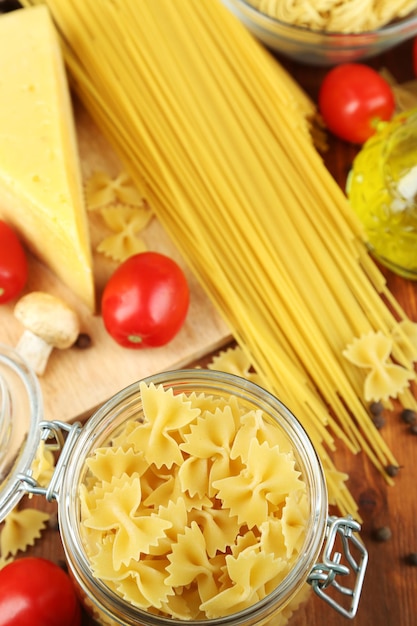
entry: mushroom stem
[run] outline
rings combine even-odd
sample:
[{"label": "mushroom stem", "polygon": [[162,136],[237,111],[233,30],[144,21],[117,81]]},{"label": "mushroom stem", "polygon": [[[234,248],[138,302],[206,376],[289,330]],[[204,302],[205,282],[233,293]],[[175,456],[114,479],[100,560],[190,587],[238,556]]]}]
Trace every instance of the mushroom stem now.
[{"label": "mushroom stem", "polygon": [[29,330],[25,330],[21,336],[16,346],[16,348],[19,353],[26,361],[37,375],[42,375],[44,374],[49,357],[53,349],[53,345],[49,344],[40,337]]},{"label": "mushroom stem", "polygon": [[62,350],[70,347],[76,340],[80,331],[80,324],[76,312],[61,299],[45,292],[31,292],[20,299],[16,304],[14,310],[15,317],[19,320],[25,329],[17,345],[17,349],[28,362],[37,375],[42,375],[45,371],[49,356],[54,347]]}]

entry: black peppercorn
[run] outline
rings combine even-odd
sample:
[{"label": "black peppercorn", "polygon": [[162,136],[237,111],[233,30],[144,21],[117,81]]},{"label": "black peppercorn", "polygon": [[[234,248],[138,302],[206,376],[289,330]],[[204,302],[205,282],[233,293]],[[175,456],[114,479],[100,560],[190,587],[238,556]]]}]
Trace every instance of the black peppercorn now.
[{"label": "black peppercorn", "polygon": [[388,475],[388,476],[393,477],[397,476],[398,473],[400,468],[399,467],[392,464],[389,464],[385,469],[385,470]]},{"label": "black peppercorn", "polygon": [[416,423],[417,421],[417,415],[415,411],[411,409],[404,409],[401,413],[400,415],[402,420],[406,423],[411,425]]},{"label": "black peppercorn", "polygon": [[79,349],[86,349],[90,347],[92,342],[91,337],[86,333],[80,333],[77,338],[73,346]]},{"label": "black peppercorn", "polygon": [[385,419],[381,414],[377,414],[372,417],[372,421],[374,425],[378,430],[382,429],[385,424]]},{"label": "black peppercorn", "polygon": [[382,413],[384,409],[384,404],[383,406],[382,402],[372,402],[369,407],[369,409],[372,415],[376,416],[381,414]]},{"label": "black peppercorn", "polygon": [[415,552],[411,553],[410,553],[406,556],[405,560],[407,564],[413,566],[417,566],[417,553]]}]

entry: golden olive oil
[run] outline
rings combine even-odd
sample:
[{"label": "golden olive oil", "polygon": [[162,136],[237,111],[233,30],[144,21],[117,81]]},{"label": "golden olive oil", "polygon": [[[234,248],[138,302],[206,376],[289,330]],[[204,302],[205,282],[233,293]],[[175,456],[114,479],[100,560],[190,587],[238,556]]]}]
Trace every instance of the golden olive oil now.
[{"label": "golden olive oil", "polygon": [[417,109],[396,115],[392,121],[380,125],[376,134],[366,142],[354,160],[347,184],[347,194],[352,207],[360,219],[366,231],[370,250],[374,257],[399,275],[417,280]]}]

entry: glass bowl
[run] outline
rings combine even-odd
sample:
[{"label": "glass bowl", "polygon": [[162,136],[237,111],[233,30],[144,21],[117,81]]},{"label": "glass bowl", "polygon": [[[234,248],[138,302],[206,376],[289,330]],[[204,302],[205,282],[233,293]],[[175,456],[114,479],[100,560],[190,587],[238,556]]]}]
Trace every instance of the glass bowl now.
[{"label": "glass bowl", "polygon": [[244,0],[222,0],[223,4],[239,19],[256,38],[270,49],[294,60],[305,64],[319,66],[330,66],[348,62],[355,62],[378,55],[413,37],[417,32],[417,9],[408,16],[398,20],[378,30],[352,34],[317,31],[285,23],[263,13]]}]

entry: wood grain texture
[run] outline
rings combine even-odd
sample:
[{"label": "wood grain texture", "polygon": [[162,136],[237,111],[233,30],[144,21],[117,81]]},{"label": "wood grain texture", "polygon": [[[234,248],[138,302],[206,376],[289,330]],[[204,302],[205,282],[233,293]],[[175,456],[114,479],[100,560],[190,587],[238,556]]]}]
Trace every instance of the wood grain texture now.
[{"label": "wood grain texture", "polygon": [[[400,419],[397,410],[386,416],[387,421],[382,431],[384,436],[402,465],[394,487],[387,487],[383,479],[370,464],[364,454],[353,456],[340,446],[335,457],[337,467],[350,473],[349,486],[360,506],[360,512],[364,520],[362,534],[369,552],[369,563],[358,614],[352,621],[347,620],[313,595],[291,620],[290,626],[343,626],[350,623],[354,626],[417,626],[417,568],[405,564],[405,556],[410,552],[417,552],[417,494],[416,481],[417,437],[410,434],[406,425]],[[377,68],[388,67],[400,82],[412,79],[411,52],[411,43],[409,42],[388,53],[369,62]],[[342,186],[356,149],[331,139],[329,152],[325,156],[325,161],[334,176]],[[389,286],[411,318],[417,322],[417,284],[386,272]],[[281,59],[301,85],[315,98],[325,69],[306,67]],[[50,528],[31,552],[57,560],[63,557],[58,532]],[[393,538],[383,543],[374,540],[374,530],[381,526],[390,526]],[[31,502],[42,508],[48,507],[53,510],[56,505],[47,505],[39,498]],[[198,361],[203,365],[207,362],[207,357]],[[99,367],[95,375],[104,376]],[[92,624],[86,615],[85,625]],[[203,310],[201,319],[206,319],[206,314]]]}]

